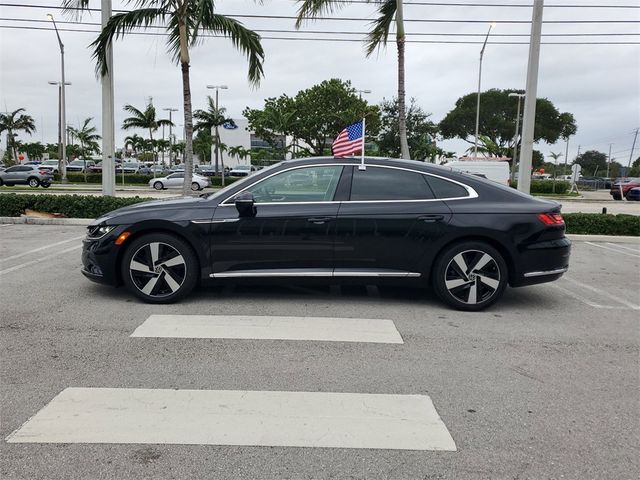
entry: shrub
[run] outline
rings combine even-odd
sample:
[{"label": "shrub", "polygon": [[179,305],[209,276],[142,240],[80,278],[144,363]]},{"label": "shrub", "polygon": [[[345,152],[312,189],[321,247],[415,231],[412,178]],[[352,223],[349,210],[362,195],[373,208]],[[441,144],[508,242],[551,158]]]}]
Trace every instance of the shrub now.
[{"label": "shrub", "polygon": [[10,194],[0,194],[0,216],[20,216],[27,209],[50,213],[59,213],[67,217],[80,218],[96,218],[115,209],[153,199],[136,197],[120,198],[116,197],[76,195],[23,194],[8,193]]},{"label": "shrub", "polygon": [[613,235],[640,236],[640,216],[621,214],[616,215],[608,214],[567,213],[562,215],[565,221],[567,233],[574,234]]},{"label": "shrub", "polygon": [[[531,183],[530,194],[554,194],[553,189],[553,180],[532,180]],[[570,187],[570,183],[565,181],[555,181],[555,194],[563,194],[567,193]],[[514,188],[517,188],[517,182],[514,182],[510,185]]]},{"label": "shrub", "polygon": [[[148,181],[152,179],[153,175],[129,174],[124,174],[125,183],[134,184],[147,185]],[[85,182],[84,173],[67,172],[67,178],[69,182],[80,183]],[[86,182],[93,184],[102,184],[102,174],[98,173],[87,173],[87,177]],[[122,181],[122,174],[116,174],[116,184],[121,183]],[[60,174],[54,174],[54,181],[60,181],[61,178]]]}]

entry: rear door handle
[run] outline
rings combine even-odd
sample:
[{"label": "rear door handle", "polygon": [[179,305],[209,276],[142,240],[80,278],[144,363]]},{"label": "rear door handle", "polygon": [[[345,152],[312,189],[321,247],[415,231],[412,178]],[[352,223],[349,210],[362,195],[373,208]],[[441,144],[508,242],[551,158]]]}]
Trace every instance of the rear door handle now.
[{"label": "rear door handle", "polygon": [[331,218],[333,217],[311,217],[313,218],[309,218],[306,220],[310,223],[316,224],[318,225],[323,224],[333,219]]},{"label": "rear door handle", "polygon": [[439,222],[444,220],[444,215],[441,215],[436,214],[432,215],[426,215],[418,217],[418,219],[426,223],[432,223]]}]

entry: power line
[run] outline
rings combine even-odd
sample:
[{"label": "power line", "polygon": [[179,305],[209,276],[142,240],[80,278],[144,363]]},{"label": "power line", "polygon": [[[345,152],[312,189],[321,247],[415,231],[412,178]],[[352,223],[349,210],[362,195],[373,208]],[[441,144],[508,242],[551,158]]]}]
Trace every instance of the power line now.
[{"label": "power line", "polygon": [[[481,20],[473,19],[469,20],[465,19],[404,19],[405,22],[416,23],[460,23],[483,24],[495,23],[500,24],[530,24],[531,20]],[[640,20],[546,20],[542,23],[549,24],[617,24],[640,23]],[[234,18],[290,20],[297,20],[298,16],[282,15],[233,14],[221,14]],[[362,21],[371,22],[372,18],[354,17],[305,17],[305,19],[316,21]],[[52,9],[64,10],[62,6],[39,5],[27,5],[0,3],[1,7]],[[65,10],[72,10],[92,12],[99,12],[102,10],[95,8],[68,8]],[[128,13],[130,10],[113,10],[114,13]]]},{"label": "power line", "polygon": [[[262,40],[304,41],[337,42],[349,42],[360,43],[363,39],[345,38],[323,38],[261,36]],[[596,42],[542,42],[543,45],[640,45],[640,42],[616,41],[600,41]],[[471,45],[482,44],[482,41],[427,40],[407,40],[406,43],[423,44],[466,44]],[[0,29],[29,30],[54,31],[53,28],[29,26],[20,26],[0,25]],[[500,45],[528,45],[530,42],[498,41],[493,41],[489,40],[487,44]],[[59,31],[78,33],[85,33],[100,34],[99,30],[82,30],[66,28],[58,28]],[[128,32],[127,35],[160,36],[166,36],[167,34],[163,32]],[[203,34],[199,38],[228,38],[223,35]]]},{"label": "power line", "polygon": [[[369,32],[339,31],[315,30],[253,29],[256,33],[283,33],[292,34],[349,35],[366,36]],[[545,34],[541,36],[554,37],[572,37],[595,36],[640,36],[640,32],[630,33],[600,33],[567,33]],[[425,32],[407,32],[406,35],[411,36],[441,36],[464,37],[484,37],[486,33],[447,33]],[[0,21],[40,23],[50,24],[50,20],[36,19],[14,18],[0,18]],[[57,21],[57,24],[63,24],[87,26],[101,26],[100,22],[70,21]],[[492,33],[492,37],[529,37],[529,34]],[[167,27],[159,25],[151,25],[143,28],[164,29]]]},{"label": "power line", "polygon": [[[403,5],[424,6],[435,6],[458,7],[491,7],[524,8],[532,8],[531,4],[497,3],[451,3],[447,2],[409,1],[405,1]],[[584,4],[580,5],[576,4],[553,4],[551,5],[545,5],[545,8],[595,8],[628,9],[633,9],[640,8],[640,6],[634,5],[612,5],[602,4],[596,5]],[[360,4],[381,4],[383,3],[378,1],[356,0],[350,0],[351,3]]]}]

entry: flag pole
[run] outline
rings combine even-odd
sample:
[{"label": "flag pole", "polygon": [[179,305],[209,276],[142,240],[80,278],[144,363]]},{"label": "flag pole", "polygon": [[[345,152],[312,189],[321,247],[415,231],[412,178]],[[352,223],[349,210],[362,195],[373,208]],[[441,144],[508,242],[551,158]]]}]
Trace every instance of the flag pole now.
[{"label": "flag pole", "polygon": [[359,170],[366,170],[365,161],[365,119],[363,116],[362,123],[362,138],[361,159],[361,163],[359,166]]}]

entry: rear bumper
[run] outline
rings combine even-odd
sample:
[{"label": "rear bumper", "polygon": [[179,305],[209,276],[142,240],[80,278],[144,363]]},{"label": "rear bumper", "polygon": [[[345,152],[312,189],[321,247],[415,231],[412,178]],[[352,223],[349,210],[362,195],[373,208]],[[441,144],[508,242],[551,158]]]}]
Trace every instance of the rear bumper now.
[{"label": "rear bumper", "polygon": [[568,270],[571,247],[571,241],[565,237],[565,238],[534,243],[522,247],[518,264],[518,268],[514,273],[513,277],[510,282],[511,286],[516,287],[536,284],[550,282],[558,279]]}]

